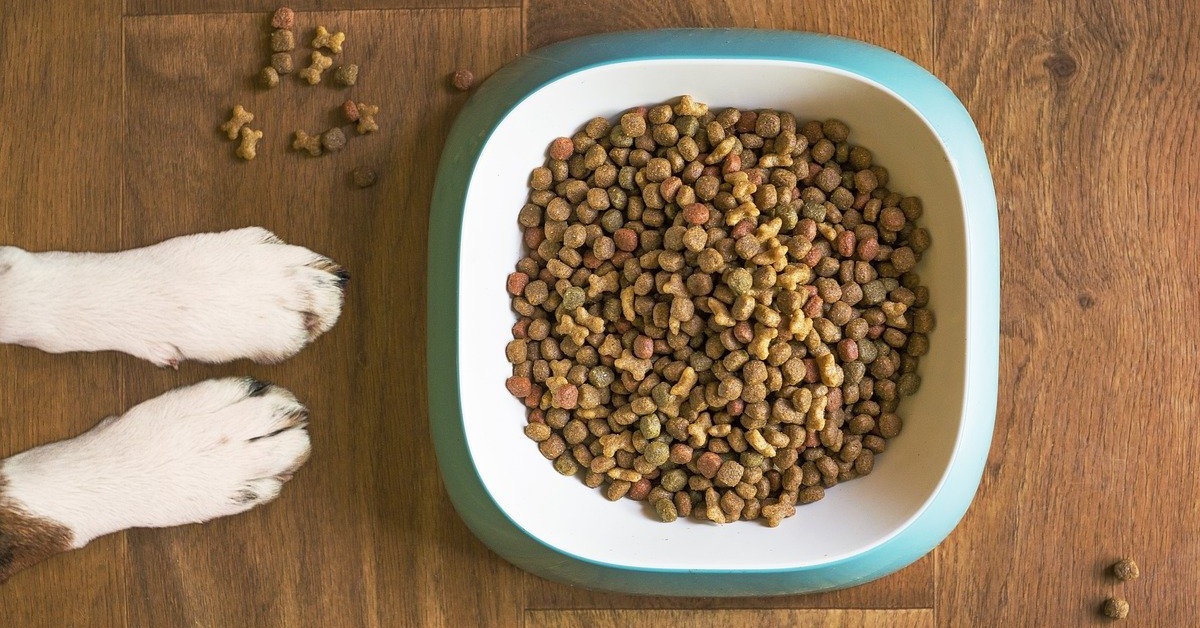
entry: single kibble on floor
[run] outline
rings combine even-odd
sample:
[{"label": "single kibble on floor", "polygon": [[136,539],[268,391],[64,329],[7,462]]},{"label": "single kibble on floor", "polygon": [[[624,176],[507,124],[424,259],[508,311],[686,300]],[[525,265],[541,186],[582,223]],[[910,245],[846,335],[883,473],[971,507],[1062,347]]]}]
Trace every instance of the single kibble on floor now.
[{"label": "single kibble on floor", "polygon": [[293,150],[301,151],[305,151],[311,156],[318,156],[322,154],[322,141],[320,136],[312,135],[303,130],[295,130],[292,146]]},{"label": "single kibble on floor", "polygon": [[1116,562],[1112,567],[1112,572],[1117,578],[1123,581],[1130,581],[1136,579],[1140,576],[1140,569],[1134,560],[1130,558],[1124,558]]},{"label": "single kibble on floor", "polygon": [[285,7],[280,7],[274,13],[270,24],[277,29],[291,29],[294,25],[294,12],[291,8]]},{"label": "single kibble on floor", "polygon": [[1108,598],[1104,603],[1102,611],[1105,616],[1112,619],[1123,619],[1128,616],[1130,608],[1129,604],[1126,600],[1118,598]]},{"label": "single kibble on floor", "polygon": [[233,108],[230,120],[222,124],[220,128],[227,135],[230,140],[236,140],[239,136],[241,128],[254,120],[254,115],[246,110],[242,105],[238,104]]},{"label": "single kibble on floor", "polygon": [[341,128],[334,127],[322,134],[321,142],[324,149],[330,152],[336,152],[342,150],[346,144],[346,137]]},{"label": "single kibble on floor", "polygon": [[263,136],[263,131],[253,130],[247,126],[240,129],[241,142],[236,152],[238,156],[247,161],[254,159],[256,156],[256,144]]},{"label": "single kibble on floor", "polygon": [[311,85],[317,85],[321,80],[321,74],[332,66],[332,58],[325,55],[318,51],[313,51],[311,55],[311,62],[310,66],[299,71],[299,77]]},{"label": "single kibble on floor", "polygon": [[357,109],[359,117],[356,129],[359,134],[364,134],[378,131],[379,128],[374,118],[379,112],[379,106],[365,103],[357,103]]},{"label": "single kibble on floor", "polygon": [[458,69],[453,74],[451,80],[452,83],[455,88],[461,91],[468,91],[473,87],[475,79],[474,75],[470,70],[464,69]]},{"label": "single kibble on floor", "polygon": [[334,79],[337,84],[343,86],[351,86],[355,85],[358,77],[359,70],[359,66],[355,64],[339,65],[334,71]]},{"label": "single kibble on floor", "polygon": [[291,54],[287,52],[277,52],[272,55],[271,60],[271,66],[275,69],[278,74],[283,75],[291,73],[294,69],[293,60]]},{"label": "single kibble on floor", "polygon": [[347,121],[352,122],[356,122],[359,120],[360,116],[357,105],[351,100],[346,100],[342,105],[342,112]]},{"label": "single kibble on floor", "polygon": [[352,178],[356,186],[360,188],[364,188],[369,187],[375,184],[377,180],[377,174],[372,168],[364,166],[356,167],[352,172]]},{"label": "single kibble on floor", "polygon": [[259,74],[258,79],[260,85],[268,89],[276,87],[279,83],[279,75],[276,69],[270,65],[262,69]]},{"label": "single kibble on floor", "polygon": [[325,48],[334,54],[340,54],[345,40],[345,34],[341,32],[329,32],[325,26],[317,26],[315,32],[311,47],[315,49]]},{"label": "single kibble on floor", "polygon": [[292,31],[284,29],[277,29],[271,33],[271,49],[275,52],[286,52],[295,49],[295,38]]}]

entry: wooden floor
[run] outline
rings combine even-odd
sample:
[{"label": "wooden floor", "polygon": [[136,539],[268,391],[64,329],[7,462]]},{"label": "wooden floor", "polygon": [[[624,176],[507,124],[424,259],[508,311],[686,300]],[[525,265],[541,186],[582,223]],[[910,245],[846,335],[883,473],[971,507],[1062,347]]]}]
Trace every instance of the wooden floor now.
[{"label": "wooden floor", "polygon": [[[286,81],[272,92],[255,91],[249,80],[267,56],[262,38],[272,4],[261,0],[8,0],[0,11],[0,242],[35,249],[116,250],[194,231],[258,224],[342,262],[354,276],[339,326],[299,356],[281,365],[184,366],[177,373],[114,354],[52,356],[17,347],[0,347],[0,457],[79,432],[100,419],[175,386],[222,374],[254,374],[294,389],[311,408],[314,456],[275,503],[245,515],[198,526],[114,534],[21,574],[0,589],[0,626],[530,626],[1081,626],[1107,623],[1097,610],[1108,595],[1126,596],[1132,607],[1127,626],[1195,625],[1200,619],[1200,482],[1193,470],[1200,459],[1200,345],[1196,331],[1200,305],[1200,23],[1187,0],[1132,2],[977,0],[814,2],[715,0],[645,3],[610,0],[306,0],[295,3],[301,28],[325,24],[348,33],[345,60],[363,67],[353,91]],[[1000,395],[994,444],[976,501],[957,530],[931,555],[887,578],[853,589],[819,595],[743,600],[634,597],[577,590],[525,574],[496,557],[470,534],[449,505],[438,477],[426,421],[423,308],[427,214],[440,143],[467,96],[446,87],[446,75],[462,66],[482,77],[533,48],[594,31],[668,26],[737,26],[822,31],[859,38],[907,55],[952,87],[975,118],[989,154],[999,198],[1003,286]],[[380,134],[358,138],[336,156],[308,160],[286,150],[290,129],[325,129],[345,96],[381,105]],[[215,129],[236,102],[256,113],[265,135],[257,160],[241,164]],[[1105,566],[1124,554],[1140,562],[1144,576],[1123,586],[1104,574]],[[380,171],[379,184],[362,191],[349,184],[349,172],[361,164]]]}]

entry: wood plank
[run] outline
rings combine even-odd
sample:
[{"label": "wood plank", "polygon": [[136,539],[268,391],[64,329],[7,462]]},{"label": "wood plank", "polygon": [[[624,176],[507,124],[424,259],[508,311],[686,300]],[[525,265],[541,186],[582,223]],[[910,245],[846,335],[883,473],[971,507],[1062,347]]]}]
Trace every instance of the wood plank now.
[{"label": "wood plank", "polygon": [[584,35],[622,30],[679,27],[732,27],[811,31],[860,39],[902,54],[927,68],[931,67],[933,59],[932,16],[930,3],[907,2],[903,0],[868,0],[851,4],[829,3],[799,3],[788,0],[757,0],[753,3],[736,0],[697,0],[659,3],[650,11],[644,4],[606,0],[576,2],[572,0],[528,0],[527,49],[531,50],[559,41]]},{"label": "wood plank", "polygon": [[[119,33],[120,7],[97,3],[12,0],[0,12],[0,73],[6,78],[1,94],[0,164],[4,172],[4,185],[0,185],[0,245],[13,245],[32,250],[63,249],[106,250],[120,248],[121,65],[95,61],[120,58],[120,36],[77,37],[78,24],[87,24],[91,33]],[[0,458],[84,431],[108,414],[120,411],[125,366],[132,361],[112,354],[50,355],[20,347],[0,345]],[[125,622],[127,590],[122,564],[126,549],[122,534],[98,540],[83,550],[60,556],[19,574],[0,588],[0,605],[6,626],[66,626],[94,622],[98,625],[121,625]]]},{"label": "wood plank", "polygon": [[[271,15],[279,6],[288,6],[297,12],[297,25],[303,24],[305,17],[301,12],[332,12],[352,10],[442,9],[475,8],[520,7],[520,0],[295,0],[288,2],[280,0],[124,0],[125,15],[132,16],[251,12],[258,13],[263,24],[268,26]],[[325,25],[331,29],[339,24],[335,20]]]},{"label": "wood plank", "polygon": [[715,611],[663,610],[623,610],[563,610],[559,611],[529,610],[525,612],[525,628],[623,628],[629,626],[688,626],[692,628],[725,628],[731,626],[742,628],[776,628],[782,626],[798,626],[828,628],[925,628],[935,626],[933,609],[900,609],[888,610],[854,609],[804,610],[788,609],[769,610],[745,609]]},{"label": "wood plank", "polygon": [[[1200,363],[1193,317],[1200,290],[1196,281],[1200,162],[1193,156],[1200,143],[1194,112],[1200,109],[1200,33],[1192,11],[1181,2],[1122,4],[1078,2],[1025,4],[937,2],[938,50],[936,72],[955,89],[975,118],[990,153],[1000,204],[1003,282],[1001,392],[995,441],[980,493],[962,525],[941,550],[945,566],[938,578],[940,625],[1098,625],[1108,623],[1097,610],[1108,595],[1128,596],[1137,625],[1171,625],[1197,618],[1195,583],[1200,577],[1200,544],[1193,535],[1200,489],[1191,470],[1200,453],[1191,425],[1200,405],[1195,379]],[[1142,579],[1121,585],[1104,570],[1123,554],[1134,557],[1142,566]]]},{"label": "wood plank", "polygon": [[[184,366],[179,373],[146,369],[130,387],[130,398],[146,398],[176,385],[221,374],[252,374],[290,388],[310,407],[314,455],[275,503],[239,517],[206,525],[130,534],[140,592],[130,611],[136,625],[442,625],[448,622],[505,625],[519,618],[516,571],[485,550],[458,520],[441,489],[426,421],[424,361],[424,295],[427,211],[441,142],[466,96],[447,87],[446,76],[464,66],[483,78],[519,52],[520,12],[514,9],[472,10],[359,11],[312,15],[312,19],[340,25],[353,43],[338,61],[360,64],[360,80],[352,89],[304,85],[289,76],[273,91],[256,90],[247,80],[262,64],[259,15],[240,13],[127,18],[126,23],[127,107],[125,235],[130,242],[145,243],[186,232],[260,223],[289,241],[326,253],[345,266],[352,275],[342,320],[331,332],[293,359],[278,365]],[[340,103],[347,98],[380,104],[380,132],[360,137],[350,129],[347,149],[315,159],[288,149],[294,128],[318,132],[338,122]],[[234,145],[216,131],[234,103],[246,105],[265,134],[256,160],[246,163],[233,156]],[[376,186],[359,190],[348,181],[352,168],[367,164],[380,174]],[[155,111],[155,132],[136,122]]]}]

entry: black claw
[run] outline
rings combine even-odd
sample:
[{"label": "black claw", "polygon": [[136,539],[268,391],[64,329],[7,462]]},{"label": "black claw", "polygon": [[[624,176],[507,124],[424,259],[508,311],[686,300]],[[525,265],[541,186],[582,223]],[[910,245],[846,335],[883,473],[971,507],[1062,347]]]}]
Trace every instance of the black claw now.
[{"label": "black claw", "polygon": [[339,269],[333,273],[337,277],[338,281],[337,281],[339,288],[344,288],[348,283],[350,279],[350,274],[344,269],[339,268]]},{"label": "black claw", "polygon": [[253,378],[248,378],[247,383],[249,387],[248,397],[256,397],[264,395],[268,389],[273,385],[269,382],[267,382]]}]

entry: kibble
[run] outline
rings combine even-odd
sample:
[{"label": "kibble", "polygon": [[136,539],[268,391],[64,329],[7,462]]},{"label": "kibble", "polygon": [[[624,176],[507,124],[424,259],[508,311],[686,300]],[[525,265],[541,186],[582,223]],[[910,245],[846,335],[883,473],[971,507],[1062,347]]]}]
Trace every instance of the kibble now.
[{"label": "kibble", "polygon": [[520,316],[505,355],[513,366],[512,394],[544,419],[552,434],[539,441],[544,456],[570,444],[572,464],[554,462],[559,471],[584,465],[584,483],[612,499],[646,500],[661,521],[694,516],[716,523],[758,519],[773,528],[837,484],[871,473],[888,440],[901,434],[900,401],[921,386],[916,360],[927,352],[933,320],[927,291],[914,272],[930,243],[929,232],[915,223],[923,211],[918,199],[891,192],[886,172],[867,149],[849,144],[850,127],[836,119],[798,124],[791,114],[774,110],[710,109],[685,96],[675,102],[632,108],[611,119],[593,117],[574,134],[550,142],[545,163],[529,173],[529,199],[518,215],[527,251],[505,285]]},{"label": "kibble", "polygon": [[234,106],[230,119],[219,127],[227,135],[230,140],[235,140],[239,137],[241,128],[254,120],[254,115],[246,110],[241,104]]},{"label": "kibble", "polygon": [[1119,580],[1126,581],[1136,580],[1140,575],[1140,569],[1134,560],[1129,558],[1123,558],[1112,566],[1112,572]]},{"label": "kibble", "polygon": [[260,72],[258,79],[261,86],[268,89],[276,87],[279,83],[279,74],[275,68],[271,66],[268,66],[263,68]]},{"label": "kibble", "polygon": [[475,76],[470,70],[464,69],[458,69],[451,75],[451,83],[458,91],[468,91],[474,86]]},{"label": "kibble", "polygon": [[356,84],[359,72],[359,66],[355,64],[339,65],[334,71],[334,79],[335,83],[341,86],[353,86]]},{"label": "kibble", "polygon": [[1102,611],[1105,616],[1112,619],[1124,619],[1128,616],[1130,609],[1129,603],[1126,600],[1118,598],[1109,598],[1103,603]]},{"label": "kibble", "polygon": [[293,150],[304,151],[310,155],[315,157],[322,155],[322,144],[320,135],[311,135],[303,130],[295,130],[292,146]]},{"label": "kibble", "polygon": [[321,139],[322,146],[326,151],[333,152],[342,150],[346,145],[346,137],[341,128],[334,127],[322,134]]},{"label": "kibble", "polygon": [[366,188],[375,184],[377,180],[377,175],[374,169],[365,166],[361,166],[354,169],[351,173],[353,184],[360,188]]},{"label": "kibble", "polygon": [[285,7],[279,7],[272,16],[271,25],[277,29],[291,29],[294,24],[294,12],[291,8]]},{"label": "kibble", "polygon": [[238,157],[248,161],[254,159],[257,153],[256,148],[257,143],[263,136],[263,132],[251,129],[247,126],[240,128],[240,136],[241,140],[237,152]]},{"label": "kibble", "polygon": [[356,129],[359,134],[364,134],[378,131],[379,127],[374,118],[379,112],[379,107],[375,105],[363,103],[357,103],[356,108],[358,117]]},{"label": "kibble", "polygon": [[320,25],[316,27],[311,46],[314,50],[325,48],[334,54],[340,54],[345,40],[345,34],[341,32],[329,32],[326,27]]},{"label": "kibble", "polygon": [[314,50],[311,55],[311,65],[299,71],[299,77],[310,85],[315,85],[319,83],[323,72],[331,67],[333,62],[331,58],[318,51]]},{"label": "kibble", "polygon": [[272,52],[287,52],[295,49],[295,39],[294,34],[291,30],[279,29],[271,34],[270,45]]},{"label": "kibble", "polygon": [[294,68],[292,56],[287,52],[277,52],[272,55],[270,64],[277,74],[282,75],[290,74]]}]

